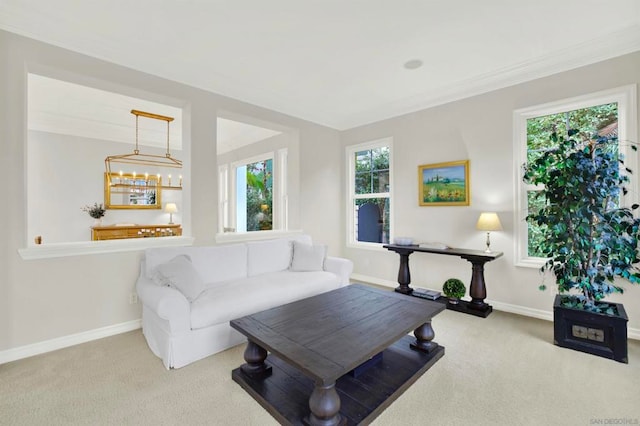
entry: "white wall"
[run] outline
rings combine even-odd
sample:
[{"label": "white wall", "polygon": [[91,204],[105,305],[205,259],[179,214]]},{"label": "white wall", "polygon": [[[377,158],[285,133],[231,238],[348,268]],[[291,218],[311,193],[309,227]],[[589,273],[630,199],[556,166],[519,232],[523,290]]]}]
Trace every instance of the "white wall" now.
[{"label": "white wall", "polygon": [[[551,289],[541,293],[538,288],[542,278],[537,270],[514,266],[514,185],[516,181],[513,142],[513,110],[634,83],[640,83],[640,52],[512,87],[349,130],[340,135],[344,146],[390,136],[394,138],[394,178],[393,201],[395,212],[395,236],[411,236],[418,241],[439,241],[455,247],[484,249],[485,233],[475,230],[475,223],[481,211],[497,211],[505,231],[491,233],[492,249],[505,252],[503,257],[485,266],[488,298],[498,306],[509,309],[516,304],[518,310],[550,315],[554,293]],[[470,159],[471,204],[467,207],[418,207],[417,168],[420,164]],[[470,263],[457,258],[425,254],[413,254],[410,259],[413,286],[440,289],[447,278],[457,277],[468,283],[471,276]],[[349,248],[344,253],[355,262],[355,273],[372,277],[383,282],[396,283],[399,256],[383,249],[375,251]],[[628,286],[624,297],[613,296],[612,300],[623,301],[630,319],[629,326],[640,332],[640,286]],[[547,284],[553,284],[552,278],[547,278]],[[631,137],[639,142],[638,134]]]},{"label": "white wall", "polygon": [[[140,252],[131,252],[23,261],[17,250],[26,247],[33,238],[27,234],[27,90],[27,73],[32,72],[182,108],[183,112],[183,159],[189,166],[185,180],[192,182],[191,190],[182,191],[183,202],[192,208],[180,212],[185,218],[190,216],[191,232],[197,245],[215,244],[217,218],[216,118],[220,109],[278,124],[297,131],[300,139],[300,156],[307,169],[301,172],[316,175],[324,173],[325,164],[340,164],[341,150],[337,131],[217,95],[21,37],[10,33],[0,31],[0,142],[0,178],[4,183],[4,198],[12,201],[0,209],[0,222],[5,225],[0,244],[0,359],[10,359],[17,353],[28,353],[34,345],[52,341],[63,341],[65,337],[98,329],[134,322],[140,318],[140,305],[129,305],[129,295],[133,290],[139,267]],[[314,238],[337,242],[341,230],[337,224],[338,211],[327,221],[332,226],[322,227],[326,215],[321,211],[306,208],[301,202],[299,217],[304,216],[303,230],[311,233]],[[324,205],[339,205],[341,187],[339,177],[324,181],[321,189],[313,188],[315,200]],[[322,154],[315,159],[303,160],[304,156],[315,153],[316,144],[322,144]],[[299,193],[305,193],[311,181],[301,176]],[[102,199],[101,187],[88,201]],[[307,144],[314,144],[312,153],[304,148]],[[338,252],[341,248],[333,246],[331,250]],[[87,219],[80,217],[85,227]]]},{"label": "white wall", "polygon": [[343,149],[334,150],[333,147],[339,143],[339,134],[327,128],[323,128],[311,133],[310,129],[301,129],[300,138],[306,142],[300,145],[300,188],[301,228],[314,237],[314,241],[323,243],[328,245],[330,255],[344,256],[345,202],[344,201],[344,157]]}]

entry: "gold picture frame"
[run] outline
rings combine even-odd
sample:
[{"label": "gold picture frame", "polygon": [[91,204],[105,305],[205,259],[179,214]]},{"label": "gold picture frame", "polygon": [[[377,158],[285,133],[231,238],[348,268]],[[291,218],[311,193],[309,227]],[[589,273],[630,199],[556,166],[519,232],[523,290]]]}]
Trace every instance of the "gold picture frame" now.
[{"label": "gold picture frame", "polygon": [[420,206],[468,206],[470,202],[469,167],[469,160],[456,161],[422,165],[418,166],[418,197]]}]

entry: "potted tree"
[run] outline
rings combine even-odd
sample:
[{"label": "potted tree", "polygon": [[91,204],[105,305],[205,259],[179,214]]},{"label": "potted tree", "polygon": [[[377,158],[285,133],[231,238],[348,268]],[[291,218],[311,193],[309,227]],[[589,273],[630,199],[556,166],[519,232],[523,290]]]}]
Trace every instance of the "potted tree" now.
[{"label": "potted tree", "polygon": [[464,296],[466,292],[466,288],[462,281],[456,278],[451,278],[446,280],[443,286],[443,293],[449,298],[449,303],[454,304],[458,304],[460,299]]},{"label": "potted tree", "polygon": [[617,139],[598,137],[582,141],[572,139],[578,133],[570,130],[566,139],[553,133],[554,148],[543,151],[539,157],[524,165],[524,182],[544,186],[535,196],[543,198],[542,208],[529,213],[526,219],[540,226],[544,237],[540,243],[541,253],[548,259],[541,270],[553,272],[559,293],[554,301],[554,344],[578,350],[627,363],[627,317],[622,304],[607,302],[603,300],[609,293],[623,293],[619,277],[636,284],[640,282],[638,247],[640,220],[631,212],[639,207],[636,203],[629,207],[621,206],[621,195],[628,193],[624,187],[630,172],[619,157]]}]

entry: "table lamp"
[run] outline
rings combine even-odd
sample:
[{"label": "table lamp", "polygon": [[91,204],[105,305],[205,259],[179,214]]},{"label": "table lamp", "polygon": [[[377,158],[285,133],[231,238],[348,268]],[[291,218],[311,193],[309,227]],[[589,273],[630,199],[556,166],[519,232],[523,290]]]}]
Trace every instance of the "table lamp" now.
[{"label": "table lamp", "polygon": [[486,248],[484,253],[491,253],[490,244],[490,231],[499,231],[503,229],[498,216],[496,212],[482,212],[478,220],[476,225],[476,229],[483,231],[487,231]]},{"label": "table lamp", "polygon": [[167,203],[165,206],[165,212],[170,214],[170,217],[169,224],[173,224],[172,215],[178,211],[177,206],[175,203]]}]

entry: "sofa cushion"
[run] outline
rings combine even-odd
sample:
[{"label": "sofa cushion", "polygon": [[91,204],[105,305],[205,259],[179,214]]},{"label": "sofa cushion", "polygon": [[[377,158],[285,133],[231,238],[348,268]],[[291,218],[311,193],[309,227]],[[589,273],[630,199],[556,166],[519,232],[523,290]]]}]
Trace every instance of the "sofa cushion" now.
[{"label": "sofa cushion", "polygon": [[189,257],[183,254],[175,257],[167,262],[161,264],[156,267],[155,272],[154,280],[160,284],[170,286],[178,290],[184,295],[186,299],[192,302],[205,290],[205,286],[201,278],[193,266]]},{"label": "sofa cushion", "polygon": [[248,254],[247,261],[248,276],[255,276],[265,273],[281,271],[288,269],[290,264],[292,255],[291,242],[285,238],[271,240],[251,242],[247,243]]},{"label": "sofa cushion", "polygon": [[[227,245],[223,245],[200,247],[201,252],[199,252],[197,269],[208,284],[211,283],[215,284],[226,281],[243,278],[247,277],[247,249],[246,244],[231,244]],[[194,258],[194,266],[197,262]]]},{"label": "sofa cushion", "polygon": [[324,245],[313,245],[295,241],[293,241],[293,255],[290,270],[299,272],[312,271],[322,271],[324,268],[324,263],[326,256],[327,247]]},{"label": "sofa cushion", "polygon": [[194,267],[203,279],[208,283],[214,283],[247,277],[247,248],[245,244],[229,244],[231,245],[205,246],[173,247],[151,248],[145,250],[145,276],[152,278],[158,265],[168,261],[177,256],[183,254],[189,256]]},{"label": "sofa cushion", "polygon": [[207,290],[196,300],[191,304],[191,329],[198,329],[222,323],[267,309],[326,292],[341,287],[340,279],[334,274],[322,271],[314,272],[303,272],[281,271],[230,282],[223,286]]}]

